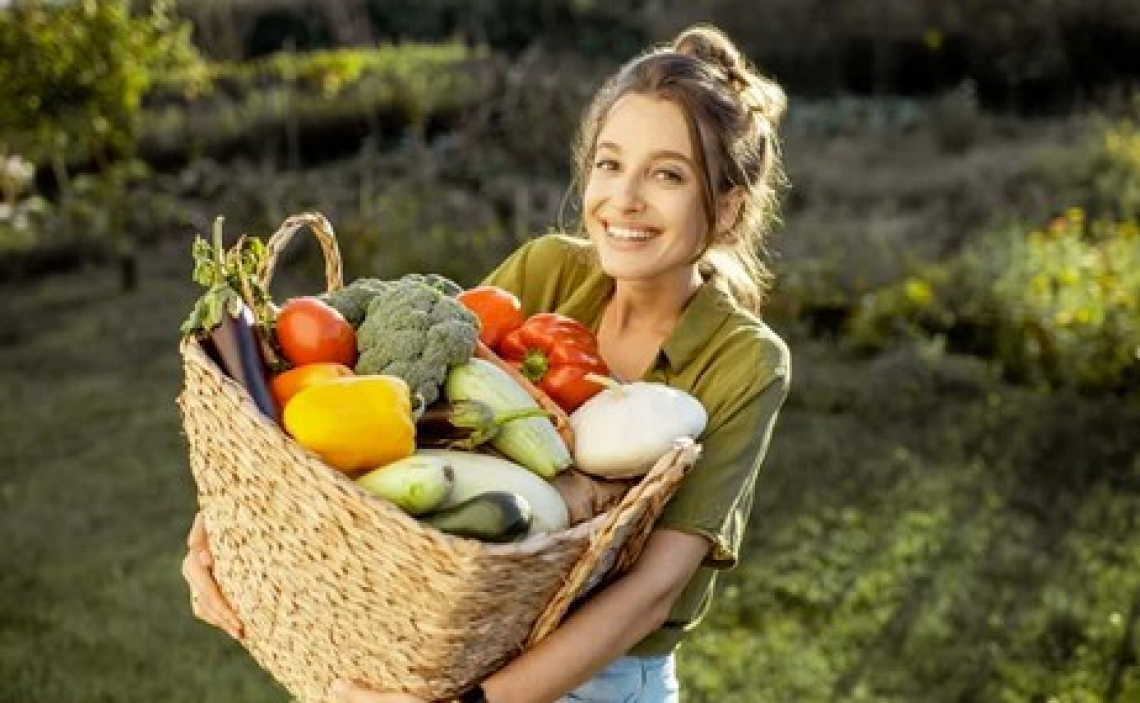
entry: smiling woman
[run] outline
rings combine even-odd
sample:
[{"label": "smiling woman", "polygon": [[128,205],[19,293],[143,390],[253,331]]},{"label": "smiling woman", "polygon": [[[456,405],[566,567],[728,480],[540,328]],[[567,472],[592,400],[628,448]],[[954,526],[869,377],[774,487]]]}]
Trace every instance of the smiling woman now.
[{"label": "smiling woman", "polygon": [[585,222],[603,267],[612,277],[645,283],[666,275],[676,278],[665,286],[688,298],[701,284],[700,272],[691,265],[702,253],[706,217],[701,197],[699,170],[682,108],[669,100],[632,93],[615,103],[601,132],[592,169],[587,182],[584,198]]},{"label": "smiling woman", "polygon": [[[695,397],[707,413],[701,457],[663,511],[639,558],[626,572],[589,596],[557,629],[463,696],[462,700],[500,703],[611,702],[674,703],[679,699],[672,655],[681,641],[702,620],[712,597],[718,571],[735,565],[769,439],[790,383],[790,356],[784,342],[759,318],[760,306],[769,277],[759,255],[774,205],[774,187],[779,171],[775,130],[786,100],[779,87],[754,72],[727,37],[711,27],[696,27],[682,33],[673,44],[654,48],[627,64],[601,89],[586,114],[577,151],[585,237],[554,234],[527,242],[483,282],[516,294],[526,318],[545,311],[572,318],[595,334],[604,363],[621,379],[665,384]],[[203,594],[194,607],[203,618],[236,632],[237,624],[212,580],[200,522],[192,535],[184,572],[194,591]],[[364,703],[422,700],[409,694],[373,692],[346,682],[334,690],[337,700]]]}]

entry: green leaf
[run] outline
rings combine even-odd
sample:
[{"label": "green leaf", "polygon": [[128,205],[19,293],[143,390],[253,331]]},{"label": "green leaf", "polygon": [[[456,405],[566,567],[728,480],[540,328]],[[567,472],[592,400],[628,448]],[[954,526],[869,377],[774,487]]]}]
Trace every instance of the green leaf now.
[{"label": "green leaf", "polygon": [[198,237],[193,244],[192,251],[194,266],[192,277],[195,282],[204,286],[212,286],[220,277],[212,246],[205,239]]}]

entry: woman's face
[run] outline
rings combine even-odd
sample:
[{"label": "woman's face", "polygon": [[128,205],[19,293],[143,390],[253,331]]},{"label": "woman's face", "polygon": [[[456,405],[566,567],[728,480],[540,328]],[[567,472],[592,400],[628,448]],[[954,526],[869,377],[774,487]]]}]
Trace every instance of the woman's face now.
[{"label": "woman's face", "polygon": [[696,156],[682,108],[669,100],[629,93],[614,104],[598,133],[593,161],[588,172],[583,205],[586,228],[596,248],[603,270],[617,280],[662,283],[673,280],[686,285],[697,278],[695,260],[704,247],[708,223],[703,202]]}]

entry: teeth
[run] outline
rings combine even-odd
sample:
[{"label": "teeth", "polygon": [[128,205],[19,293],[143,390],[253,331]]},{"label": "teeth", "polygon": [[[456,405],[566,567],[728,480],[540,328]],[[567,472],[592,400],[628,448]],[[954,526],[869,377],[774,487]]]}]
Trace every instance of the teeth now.
[{"label": "teeth", "polygon": [[608,235],[618,239],[638,241],[647,240],[653,236],[652,232],[645,230],[634,229],[612,226],[608,226],[607,231]]}]

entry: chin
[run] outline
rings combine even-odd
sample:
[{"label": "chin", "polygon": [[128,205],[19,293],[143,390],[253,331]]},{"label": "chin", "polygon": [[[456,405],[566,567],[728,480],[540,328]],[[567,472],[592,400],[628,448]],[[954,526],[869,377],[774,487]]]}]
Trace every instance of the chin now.
[{"label": "chin", "polygon": [[599,257],[602,270],[610,277],[616,280],[637,281],[650,280],[660,273],[643,262],[624,261],[603,255]]}]

